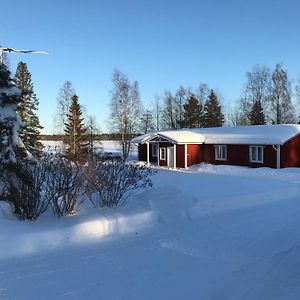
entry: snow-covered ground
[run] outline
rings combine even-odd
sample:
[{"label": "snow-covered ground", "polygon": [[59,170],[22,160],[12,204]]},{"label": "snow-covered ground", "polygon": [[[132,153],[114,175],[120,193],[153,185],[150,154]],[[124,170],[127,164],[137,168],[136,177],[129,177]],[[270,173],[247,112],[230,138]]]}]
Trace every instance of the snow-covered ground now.
[{"label": "snow-covered ground", "polygon": [[201,164],[188,170],[176,171],[161,169],[153,176],[154,188],[134,194],[124,205],[114,209],[97,210],[87,206],[82,207],[78,215],[57,219],[50,214],[43,216],[35,223],[17,221],[4,210],[0,212],[0,299],[223,299],[298,299],[300,294],[300,169],[273,170],[268,168],[250,169],[242,167],[216,166]]},{"label": "snow-covered ground", "polygon": [[[99,141],[95,142],[94,146],[97,152],[98,151],[103,151],[103,153],[110,155],[119,155],[121,154],[121,150],[120,145],[118,141],[110,140],[106,140],[104,141]],[[41,141],[44,146],[44,151],[51,152],[49,153],[54,153],[62,151],[63,148],[64,150],[64,145],[62,141]],[[132,159],[137,157],[137,147],[133,145],[133,149],[131,151],[130,156]]]}]

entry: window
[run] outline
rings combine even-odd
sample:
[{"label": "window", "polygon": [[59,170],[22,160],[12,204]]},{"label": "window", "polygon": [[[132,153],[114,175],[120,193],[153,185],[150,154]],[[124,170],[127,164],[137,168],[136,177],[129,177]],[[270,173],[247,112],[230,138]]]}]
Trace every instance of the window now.
[{"label": "window", "polygon": [[166,160],[166,148],[160,148],[160,160]]},{"label": "window", "polygon": [[250,162],[263,163],[263,146],[250,146]]},{"label": "window", "polygon": [[155,143],[156,144],[152,144],[152,157],[157,157],[157,144]]},{"label": "window", "polygon": [[225,145],[216,145],[215,148],[215,160],[219,160],[226,161],[227,159],[227,146]]}]

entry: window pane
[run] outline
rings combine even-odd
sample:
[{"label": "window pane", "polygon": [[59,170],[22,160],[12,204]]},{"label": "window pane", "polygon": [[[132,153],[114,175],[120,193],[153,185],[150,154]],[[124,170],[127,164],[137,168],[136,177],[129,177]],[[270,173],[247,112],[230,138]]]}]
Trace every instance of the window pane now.
[{"label": "window pane", "polygon": [[222,159],[224,159],[225,161],[226,155],[226,146],[222,146]]},{"label": "window pane", "polygon": [[256,147],[251,147],[251,160],[255,161],[256,159]]},{"label": "window pane", "polygon": [[257,156],[257,160],[260,161],[262,161],[262,147],[257,147],[257,152],[258,152]]}]

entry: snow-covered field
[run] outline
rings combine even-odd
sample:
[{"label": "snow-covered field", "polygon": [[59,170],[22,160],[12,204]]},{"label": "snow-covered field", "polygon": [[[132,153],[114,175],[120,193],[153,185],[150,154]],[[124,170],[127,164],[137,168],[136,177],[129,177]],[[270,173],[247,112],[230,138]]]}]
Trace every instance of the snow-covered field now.
[{"label": "snow-covered field", "polygon": [[183,171],[160,169],[153,178],[154,188],[134,194],[124,205],[114,209],[97,210],[87,206],[82,207],[78,215],[58,219],[49,214],[43,216],[35,223],[17,221],[0,209],[0,299],[277,299],[299,299],[300,291],[300,169],[273,170],[268,168],[250,169],[241,167],[215,166],[202,164]]}]

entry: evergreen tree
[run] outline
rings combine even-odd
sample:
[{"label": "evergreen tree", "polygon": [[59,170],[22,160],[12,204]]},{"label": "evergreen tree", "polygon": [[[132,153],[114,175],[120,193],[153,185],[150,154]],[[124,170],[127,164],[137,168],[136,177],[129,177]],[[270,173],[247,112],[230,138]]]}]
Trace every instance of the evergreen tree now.
[{"label": "evergreen tree", "polygon": [[14,85],[10,76],[10,72],[4,64],[0,64],[0,160],[1,172],[3,172],[3,168],[8,165],[17,163],[19,159],[21,159],[26,155],[25,150],[19,136],[22,127],[22,123],[17,113],[17,109],[20,101],[20,92],[18,88]]},{"label": "evergreen tree", "polygon": [[191,95],[188,100],[183,106],[184,111],[183,114],[183,122],[182,126],[185,127],[190,128],[194,128],[201,127],[202,120],[203,116],[202,111],[202,106],[194,95]]},{"label": "evergreen tree", "polygon": [[23,123],[23,128],[20,133],[20,136],[23,142],[25,147],[32,155],[36,156],[40,156],[42,153],[43,146],[40,140],[40,130],[43,128],[40,124],[39,119],[36,113],[38,109],[39,102],[34,91],[33,85],[30,72],[28,71],[27,64],[21,61],[18,65],[17,70],[15,76],[15,82],[17,86],[21,92],[20,101],[18,112]]},{"label": "evergreen tree", "polygon": [[65,124],[65,131],[66,137],[65,142],[67,146],[67,150],[66,155],[71,160],[81,161],[85,159],[88,151],[87,147],[86,138],[86,129],[84,126],[84,118],[82,117],[82,113],[81,106],[78,101],[78,96],[74,94],[71,100],[71,104],[69,109],[69,113],[67,115],[67,121]]},{"label": "evergreen tree", "polygon": [[215,92],[212,89],[207,99],[204,106],[204,123],[205,127],[219,127],[223,125],[224,123],[224,116],[222,112],[222,109],[217,96]]},{"label": "evergreen tree", "polygon": [[263,109],[263,108],[260,101],[255,101],[250,112],[249,117],[252,126],[253,125],[262,125],[266,123],[265,119],[265,115]]}]

